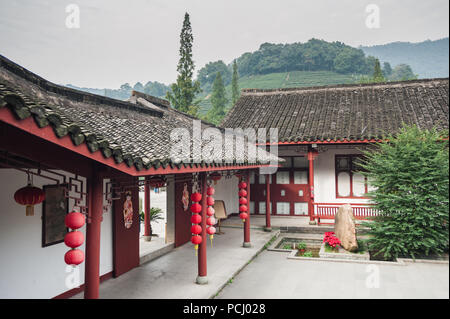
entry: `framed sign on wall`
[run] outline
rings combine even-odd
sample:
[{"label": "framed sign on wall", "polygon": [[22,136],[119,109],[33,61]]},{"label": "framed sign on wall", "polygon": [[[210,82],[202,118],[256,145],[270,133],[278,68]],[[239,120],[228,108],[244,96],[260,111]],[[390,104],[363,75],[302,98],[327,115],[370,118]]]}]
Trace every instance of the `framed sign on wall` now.
[{"label": "framed sign on wall", "polygon": [[65,224],[65,218],[68,211],[69,202],[67,197],[65,195],[65,191],[69,185],[66,184],[61,184],[57,185],[46,185],[42,187],[45,193],[45,199],[42,205],[42,247],[45,247],[63,242],[65,234],[67,233],[67,228]]}]

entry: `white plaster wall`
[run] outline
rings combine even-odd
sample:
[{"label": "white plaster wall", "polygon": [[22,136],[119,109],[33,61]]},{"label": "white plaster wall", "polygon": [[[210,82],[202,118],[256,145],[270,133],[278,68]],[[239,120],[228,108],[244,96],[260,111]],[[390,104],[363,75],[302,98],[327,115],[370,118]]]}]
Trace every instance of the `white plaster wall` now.
[{"label": "white plaster wall", "polygon": [[360,154],[361,152],[354,148],[341,148],[339,149],[330,149],[322,153],[319,153],[318,157],[314,161],[314,190],[315,196],[314,201],[318,203],[367,203],[369,199],[361,198],[336,198],[335,171],[335,154]]},{"label": "white plaster wall", "polygon": [[[66,285],[66,279],[70,274],[66,272],[66,268],[71,269],[71,266],[67,266],[64,261],[64,255],[70,248],[61,243],[46,247],[42,247],[42,204],[36,205],[34,211],[34,216],[25,216],[25,207],[16,203],[13,197],[16,190],[26,185],[26,174],[17,170],[7,169],[0,169],[0,275],[0,298],[51,298],[70,290]],[[101,234],[100,267],[100,275],[113,271],[113,254],[112,215],[109,211],[103,215]],[[39,177],[34,177],[34,185],[39,187],[55,183]],[[80,277],[80,284],[84,283],[84,263],[78,266]],[[69,211],[73,205],[73,200],[69,200]],[[80,229],[85,235],[86,226]],[[84,243],[80,248],[85,251]],[[70,176],[69,172],[64,174]]]},{"label": "white plaster wall", "polygon": [[239,181],[236,176],[232,176],[231,178],[227,178],[223,177],[218,181],[216,185],[213,185],[215,189],[214,200],[224,200],[226,210],[228,215],[235,213],[238,213],[239,207],[239,198],[238,191],[239,193],[238,185]]}]

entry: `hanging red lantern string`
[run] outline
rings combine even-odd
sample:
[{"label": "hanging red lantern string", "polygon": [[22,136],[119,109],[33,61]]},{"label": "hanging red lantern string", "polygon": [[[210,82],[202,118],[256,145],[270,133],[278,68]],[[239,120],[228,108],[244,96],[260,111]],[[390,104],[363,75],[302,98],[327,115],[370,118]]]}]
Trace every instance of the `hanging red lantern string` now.
[{"label": "hanging red lantern string", "polygon": [[194,245],[195,251],[197,257],[198,245],[202,243],[202,238],[200,235],[202,232],[202,227],[199,225],[202,221],[202,216],[198,214],[202,212],[202,205],[198,203],[202,200],[202,195],[199,191],[197,181],[195,176],[193,183],[193,189],[195,190],[191,195],[191,199],[192,203],[190,209],[192,213],[191,220],[192,225],[191,228],[191,235],[192,233],[191,241]]},{"label": "hanging red lantern string", "polygon": [[76,248],[80,246],[84,243],[84,235],[81,231],[75,231],[85,225],[85,216],[79,212],[73,211],[66,215],[65,220],[65,226],[73,230],[65,234],[64,240],[65,244],[72,249],[67,252],[64,257],[65,262],[69,265],[78,265],[84,261],[84,254],[81,250]]},{"label": "hanging red lantern string", "polygon": [[247,208],[248,201],[246,197],[247,195],[246,187],[247,189],[247,183],[241,179],[243,178],[241,177],[240,176],[240,181],[238,185],[239,190],[238,194],[240,198],[239,199],[239,208],[240,214],[239,216],[244,223],[248,217],[247,210],[248,212],[248,206]]},{"label": "hanging red lantern string", "polygon": [[[212,248],[213,244],[213,238],[216,231],[214,227],[213,227],[216,223],[214,216],[215,211],[213,207],[214,203],[215,202],[213,197],[211,196],[215,194],[215,190],[210,184],[207,189],[207,194],[208,196],[206,201],[208,206],[206,212],[209,217],[207,218],[206,223],[208,226],[206,230],[206,231],[210,238],[211,246]],[[214,179],[215,174],[219,175],[218,181],[220,179],[221,175],[217,173],[213,173],[210,178],[214,180],[214,184],[215,182],[216,184],[216,179]]]}]

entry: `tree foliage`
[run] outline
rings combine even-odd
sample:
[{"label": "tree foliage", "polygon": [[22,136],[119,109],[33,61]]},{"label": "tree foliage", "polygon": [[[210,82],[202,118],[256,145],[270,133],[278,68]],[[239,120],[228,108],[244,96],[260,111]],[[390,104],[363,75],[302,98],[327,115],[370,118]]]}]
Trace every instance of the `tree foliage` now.
[{"label": "tree foliage", "polygon": [[207,63],[204,67],[200,69],[197,76],[197,80],[199,81],[201,86],[203,90],[209,91],[210,90],[218,72],[221,73],[224,85],[228,85],[231,81],[231,72],[227,65],[221,60]]},{"label": "tree foliage", "polygon": [[212,108],[208,112],[206,118],[208,121],[214,124],[218,124],[225,115],[225,109],[227,102],[224,83],[223,82],[222,77],[220,72],[217,72],[216,77],[213,83],[213,88],[211,96],[211,100]]},{"label": "tree foliage", "polygon": [[193,34],[188,13],[185,13],[182,30],[180,36],[180,47],[179,51],[180,57],[179,62],[177,67],[178,75],[176,83],[172,84],[171,87],[172,92],[167,92],[166,96],[170,103],[177,109],[184,112],[189,112],[194,100],[196,94],[200,92],[200,82],[192,80],[193,73],[195,66],[192,57]]},{"label": "tree foliage", "polygon": [[373,70],[370,64],[370,59],[366,58],[362,50],[351,47],[340,42],[328,42],[316,39],[312,39],[305,43],[279,44],[263,43],[257,51],[245,53],[237,59],[238,68],[240,76],[281,72],[298,71],[334,71],[340,73],[354,73],[367,74]]},{"label": "tree foliage", "polygon": [[385,138],[386,142],[378,143],[375,150],[363,152],[365,156],[361,163],[370,184],[375,189],[368,193],[380,214],[371,221],[364,223],[370,230],[369,248],[387,259],[395,258],[399,256],[416,256],[420,254],[441,253],[448,250],[449,238],[449,157],[448,132],[439,132],[435,130],[421,130],[415,126],[410,127],[404,126],[396,136],[390,135]]},{"label": "tree foliage", "polygon": [[232,92],[232,105],[234,105],[239,98],[240,97],[240,93],[238,83],[238,78],[239,78],[237,69],[237,65],[236,60],[234,60],[233,65],[233,70],[231,86]]},{"label": "tree foliage", "polygon": [[417,75],[414,74],[410,66],[406,64],[400,64],[395,67],[394,68],[391,74],[390,80],[395,81],[401,81],[417,79]]}]

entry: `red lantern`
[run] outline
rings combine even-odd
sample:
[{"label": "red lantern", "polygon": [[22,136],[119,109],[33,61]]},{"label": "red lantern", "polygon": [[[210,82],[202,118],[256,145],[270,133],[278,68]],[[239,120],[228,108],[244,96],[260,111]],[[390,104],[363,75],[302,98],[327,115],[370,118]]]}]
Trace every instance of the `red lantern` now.
[{"label": "red lantern", "polygon": [[239,196],[242,197],[246,197],[247,195],[247,191],[244,189],[240,189],[239,192]]},{"label": "red lantern", "polygon": [[191,197],[191,201],[196,202],[200,202],[202,198],[202,197],[201,193],[195,192],[196,193],[192,193]]},{"label": "red lantern", "polygon": [[216,228],[212,226],[210,227],[208,227],[207,230],[207,234],[212,235],[214,235],[216,231]]},{"label": "red lantern", "polygon": [[208,187],[207,190],[207,195],[210,196],[214,195],[215,191],[216,190],[212,187]]},{"label": "red lantern", "polygon": [[248,210],[248,209],[247,205],[242,205],[239,207],[239,211],[242,212],[247,212]]},{"label": "red lantern", "polygon": [[240,215],[240,217],[243,221],[244,223],[245,221],[248,217],[248,214],[244,212],[243,212],[241,213],[240,213],[239,217]]},{"label": "red lantern", "polygon": [[197,234],[195,235],[201,234],[202,230],[202,227],[199,225],[193,225],[191,228],[191,233],[193,234]]},{"label": "red lantern", "polygon": [[192,236],[191,242],[196,245],[201,244],[202,240],[202,237],[199,235],[196,235]]},{"label": "red lantern", "polygon": [[215,211],[213,207],[209,206],[208,205],[206,214],[209,216],[213,216],[215,213]]},{"label": "red lantern", "polygon": [[242,181],[242,182],[239,183],[238,186],[240,189],[244,189],[247,188],[247,183]]},{"label": "red lantern", "polygon": [[77,265],[83,262],[84,260],[84,252],[78,249],[72,249],[67,252],[64,257],[66,264],[71,265]]},{"label": "red lantern", "polygon": [[208,198],[207,196],[207,205],[209,206],[213,206],[214,204],[214,198],[209,196]]},{"label": "red lantern", "polygon": [[201,205],[197,203],[194,203],[192,204],[190,209],[192,213],[200,213],[202,209],[202,206]]},{"label": "red lantern", "polygon": [[18,204],[26,206],[26,216],[34,216],[34,205],[41,203],[45,198],[45,194],[43,190],[37,187],[34,187],[30,182],[27,186],[20,189],[15,192],[14,197],[15,200]]},{"label": "red lantern", "polygon": [[216,221],[214,217],[208,217],[206,223],[208,224],[206,225],[212,226],[216,224]]},{"label": "red lantern", "polygon": [[239,204],[242,205],[246,205],[247,203],[247,199],[244,197],[240,197],[239,200]]},{"label": "red lantern", "polygon": [[83,244],[84,240],[84,236],[82,232],[76,231],[71,231],[73,232],[68,232],[65,236],[64,241],[67,246],[71,248],[75,248],[80,246]]},{"label": "red lantern", "polygon": [[75,229],[81,228],[85,223],[85,217],[82,213],[73,211],[66,215],[65,220],[65,224],[68,228]]},{"label": "red lantern", "polygon": [[191,223],[193,224],[197,224],[201,223],[202,219],[202,217],[201,216],[197,214],[193,214],[191,217]]}]

